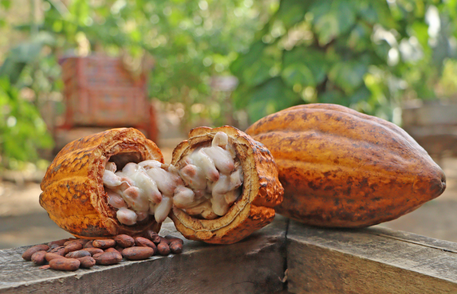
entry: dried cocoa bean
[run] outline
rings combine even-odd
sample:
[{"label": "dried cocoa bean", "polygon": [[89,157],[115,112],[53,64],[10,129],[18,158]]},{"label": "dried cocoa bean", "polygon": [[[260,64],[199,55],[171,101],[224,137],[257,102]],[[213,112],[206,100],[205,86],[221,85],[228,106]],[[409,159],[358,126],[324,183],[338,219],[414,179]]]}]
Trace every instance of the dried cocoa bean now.
[{"label": "dried cocoa bean", "polygon": [[47,254],[46,252],[45,258],[48,262],[54,259],[61,258],[65,258],[64,256],[56,253],[52,253],[48,252]]},{"label": "dried cocoa bean", "polygon": [[116,242],[112,239],[103,239],[99,240],[94,240],[92,243],[92,245],[96,248],[100,248],[105,249],[110,247],[114,247],[116,244]]},{"label": "dried cocoa bean", "polygon": [[48,243],[49,248],[50,247],[54,247],[52,246],[57,247],[53,245],[56,245],[59,246],[63,246],[66,241],[67,243],[68,239],[62,239],[60,240],[52,241]]},{"label": "dried cocoa bean", "polygon": [[93,244],[92,243],[93,241],[92,240],[88,242],[84,245],[84,248],[94,248]]},{"label": "dried cocoa bean", "polygon": [[72,240],[69,240],[67,241],[62,245],[67,246],[71,244],[76,243],[82,244],[83,246],[90,240],[82,239],[76,239]]},{"label": "dried cocoa bean", "polygon": [[159,244],[161,240],[161,238],[158,234],[158,233],[151,230],[149,230],[145,233],[145,237],[150,240],[156,244]]},{"label": "dried cocoa bean", "polygon": [[154,253],[154,249],[150,247],[128,247],[130,248],[125,248],[122,252],[122,254],[126,259],[131,260],[139,260],[146,259],[153,255]]},{"label": "dried cocoa bean", "polygon": [[104,265],[110,265],[119,263],[122,259],[122,255],[120,253],[116,252],[105,252],[100,255],[96,257],[94,255],[94,259],[95,259],[97,264]]},{"label": "dried cocoa bean", "polygon": [[85,257],[78,258],[79,262],[80,260],[80,267],[83,268],[89,268],[93,267],[96,263],[95,259],[93,257],[89,256],[85,256]]},{"label": "dried cocoa bean", "polygon": [[92,258],[93,257],[95,259],[96,259],[101,255],[105,253],[103,250],[102,252],[93,254]]},{"label": "dried cocoa bean", "polygon": [[39,267],[39,269],[49,269],[50,267],[50,265],[48,264],[46,265],[42,265],[44,266]]},{"label": "dried cocoa bean", "polygon": [[155,244],[150,240],[146,238],[140,237],[136,237],[135,240],[135,244],[138,246],[149,247],[153,249],[155,253],[156,251],[157,253],[157,248]]},{"label": "dried cocoa bean", "polygon": [[157,245],[157,250],[159,254],[165,256],[169,254],[170,252],[170,248],[165,238],[162,238],[161,242]]},{"label": "dried cocoa bean", "polygon": [[47,251],[49,248],[49,246],[44,244],[38,244],[40,245],[36,245],[29,248],[22,254],[22,258],[27,261],[31,261],[31,258],[34,253],[40,251]]},{"label": "dried cocoa bean", "polygon": [[63,246],[58,246],[60,247],[53,248],[53,249],[48,251],[49,253],[53,253],[63,256],[65,255],[65,247]]},{"label": "dried cocoa bean", "polygon": [[175,240],[169,244],[169,246],[171,253],[175,254],[179,254],[182,253],[183,247],[183,243]]},{"label": "dried cocoa bean", "polygon": [[104,252],[103,249],[99,248],[85,248],[82,250],[87,251],[92,255],[92,256],[98,253],[102,253]]},{"label": "dried cocoa bean", "polygon": [[78,269],[80,265],[80,261],[76,259],[70,258],[55,258],[57,259],[52,259],[49,263],[51,269],[66,271],[74,271]]},{"label": "dried cocoa bean", "polygon": [[112,247],[107,249],[106,248],[105,252],[113,252],[121,254],[121,251],[118,250]]},{"label": "dried cocoa bean", "polygon": [[171,236],[172,235],[167,235],[166,237],[165,235],[165,239],[169,242],[170,245],[173,242],[181,242],[179,243],[183,244],[183,240],[177,237]]},{"label": "dried cocoa bean", "polygon": [[41,265],[45,263],[46,262],[45,255],[48,253],[45,251],[36,251],[31,257],[31,261],[37,265]]},{"label": "dried cocoa bean", "polygon": [[65,249],[64,253],[67,254],[67,253],[75,251],[80,250],[83,248],[83,244],[78,242],[74,242],[72,243],[67,244],[69,245],[65,245]]},{"label": "dried cocoa bean", "polygon": [[66,258],[76,258],[74,259],[81,258],[87,256],[91,256],[91,253],[89,251],[83,250],[79,250],[71,252],[70,252],[65,255]]},{"label": "dried cocoa bean", "polygon": [[118,245],[124,248],[126,248],[134,246],[135,242],[134,238],[128,235],[124,234],[119,234],[121,235],[117,235],[114,239]]}]

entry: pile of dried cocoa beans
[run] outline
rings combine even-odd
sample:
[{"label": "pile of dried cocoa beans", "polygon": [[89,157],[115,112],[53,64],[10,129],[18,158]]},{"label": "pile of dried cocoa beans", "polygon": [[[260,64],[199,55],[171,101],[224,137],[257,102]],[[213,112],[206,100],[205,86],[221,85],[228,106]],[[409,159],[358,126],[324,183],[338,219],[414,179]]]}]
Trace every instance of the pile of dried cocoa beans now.
[{"label": "pile of dried cocoa beans", "polygon": [[40,269],[46,269],[50,268],[56,270],[69,271],[73,271],[79,268],[90,268],[96,264],[101,265],[110,265],[119,263],[124,258],[128,260],[141,260],[146,259],[154,255],[181,254],[183,247],[183,241],[179,238],[171,236],[160,237],[156,232],[148,231],[145,237],[134,237],[124,234],[117,235],[112,239],[105,239],[93,240],[70,238],[33,246],[29,248],[23,253],[22,258],[27,261],[31,261],[37,265],[41,265]]}]

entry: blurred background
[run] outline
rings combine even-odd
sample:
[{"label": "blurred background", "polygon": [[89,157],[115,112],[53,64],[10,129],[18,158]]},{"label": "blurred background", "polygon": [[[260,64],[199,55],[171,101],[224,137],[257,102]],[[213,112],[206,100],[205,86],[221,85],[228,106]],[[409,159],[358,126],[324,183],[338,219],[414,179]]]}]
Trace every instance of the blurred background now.
[{"label": "blurred background", "polygon": [[341,104],[365,113],[383,118],[403,127],[425,148],[445,171],[448,178],[448,188],[444,194],[413,212],[383,226],[457,242],[457,189],[455,185],[457,174],[457,0],[262,0],[178,0],[162,1],[140,0],[0,0],[0,249],[54,240],[70,236],[52,222],[38,203],[40,180],[56,153],[68,142],[88,134],[115,127],[130,126],[138,128],[157,143],[164,153],[166,162],[170,162],[171,152],[191,128],[202,125],[217,126],[228,124],[244,129],[263,116],[297,104],[321,102]]}]

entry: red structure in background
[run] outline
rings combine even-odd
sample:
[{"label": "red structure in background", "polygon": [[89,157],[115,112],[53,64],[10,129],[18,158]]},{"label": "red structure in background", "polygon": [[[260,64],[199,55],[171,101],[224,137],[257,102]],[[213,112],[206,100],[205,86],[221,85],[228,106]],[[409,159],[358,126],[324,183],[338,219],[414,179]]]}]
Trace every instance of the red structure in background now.
[{"label": "red structure in background", "polygon": [[64,83],[65,119],[63,125],[59,126],[59,130],[69,130],[81,127],[107,128],[122,127],[133,127],[139,129],[150,139],[157,142],[158,130],[154,109],[147,97],[147,76],[143,73],[137,79],[125,68],[121,58],[114,58],[102,56],[90,56],[88,57],[69,57],[61,60],[62,76]]}]

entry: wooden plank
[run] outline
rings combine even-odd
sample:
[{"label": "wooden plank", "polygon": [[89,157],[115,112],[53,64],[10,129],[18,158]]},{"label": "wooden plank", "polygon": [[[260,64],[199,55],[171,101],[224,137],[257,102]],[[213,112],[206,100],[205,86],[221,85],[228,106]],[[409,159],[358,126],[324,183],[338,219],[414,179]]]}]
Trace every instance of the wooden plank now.
[{"label": "wooden plank", "polygon": [[[0,250],[0,293],[154,293],[272,293],[284,290],[284,283],[280,280],[284,277],[285,263],[285,238],[288,220],[279,215],[272,224],[260,230],[241,242],[231,245],[210,245],[194,241],[185,240],[183,253],[179,255],[172,255],[165,257],[159,257],[155,256],[143,261],[122,261],[119,265],[105,266],[95,266],[91,269],[80,269],[74,272],[62,272],[50,270],[41,270],[32,263],[22,260],[21,255],[27,247],[4,250]],[[172,223],[168,223],[162,228],[161,235],[171,234],[182,237],[175,230]]]},{"label": "wooden plank", "polygon": [[299,223],[290,221],[287,239],[288,292],[296,293],[457,293],[457,243],[442,241],[407,233],[376,227],[366,229],[352,230],[325,229],[309,227]]}]

